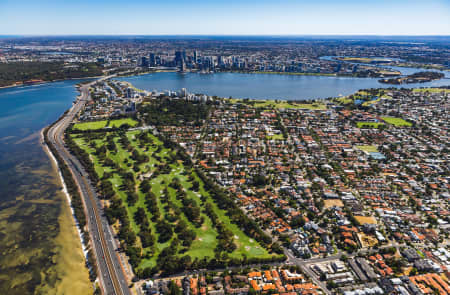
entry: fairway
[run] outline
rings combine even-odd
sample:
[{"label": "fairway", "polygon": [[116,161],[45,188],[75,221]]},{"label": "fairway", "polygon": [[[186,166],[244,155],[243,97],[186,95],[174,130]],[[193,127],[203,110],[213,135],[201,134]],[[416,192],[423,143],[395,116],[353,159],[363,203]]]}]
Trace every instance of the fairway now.
[{"label": "fairway", "polygon": [[138,122],[130,118],[127,118],[123,119],[111,120],[108,126],[116,128],[122,127],[120,126],[127,124],[131,127],[135,127],[138,123]]},{"label": "fairway", "polygon": [[405,120],[401,118],[391,117],[380,117],[387,123],[393,125],[397,127],[411,127],[412,125],[412,123]]},{"label": "fairway", "polygon": [[[248,237],[237,224],[232,223],[225,210],[220,209],[201,179],[192,167],[186,167],[173,150],[166,148],[161,140],[147,131],[126,131],[90,133],[89,137],[83,134],[72,134],[71,137],[78,146],[89,154],[89,158],[93,162],[96,174],[104,182],[110,182],[112,190],[110,200],[123,204],[130,228],[137,238],[134,245],[142,249],[142,257],[135,266],[138,272],[149,268],[160,267],[167,249],[177,244],[174,256],[179,257],[189,257],[189,261],[210,260],[220,254],[228,259],[270,259],[272,254],[256,241]],[[151,233],[154,242],[142,241],[143,233]],[[167,223],[166,227],[172,228],[169,235],[161,229],[161,223]],[[207,206],[216,217],[214,221],[208,212]],[[119,231],[124,230],[114,221],[114,227]],[[186,233],[192,236],[192,240],[186,241]],[[224,226],[218,230],[217,221]],[[148,223],[148,228],[139,220],[145,220],[144,224]],[[227,243],[230,250],[217,250],[226,248]],[[226,241],[222,240],[224,235],[227,235]],[[134,200],[129,194],[135,194]],[[180,226],[182,231],[176,231]],[[186,206],[193,210],[187,210]]]}]

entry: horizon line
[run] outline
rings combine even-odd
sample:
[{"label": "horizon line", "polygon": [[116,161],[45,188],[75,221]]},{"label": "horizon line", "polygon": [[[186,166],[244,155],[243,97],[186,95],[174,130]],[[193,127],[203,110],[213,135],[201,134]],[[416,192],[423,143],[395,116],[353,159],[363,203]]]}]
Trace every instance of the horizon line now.
[{"label": "horizon line", "polygon": [[387,34],[365,33],[341,34],[329,33],[323,34],[319,33],[315,34],[138,34],[134,33],[118,34],[85,34],[79,33],[57,34],[5,34],[1,33],[0,36],[9,37],[45,37],[50,36],[55,37],[62,36],[60,37],[69,36],[227,36],[234,37],[232,36],[247,37],[245,36],[254,37],[304,37],[327,36],[339,36],[346,37],[344,36],[354,37],[352,36],[361,37],[450,37],[450,32],[448,35],[436,34]]}]

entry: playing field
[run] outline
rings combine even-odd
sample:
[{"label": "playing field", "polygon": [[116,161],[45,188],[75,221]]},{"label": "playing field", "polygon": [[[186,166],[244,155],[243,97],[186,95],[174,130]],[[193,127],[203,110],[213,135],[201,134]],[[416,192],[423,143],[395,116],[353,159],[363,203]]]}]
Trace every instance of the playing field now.
[{"label": "playing field", "polygon": [[372,122],[358,122],[356,123],[358,128],[378,128],[380,126],[384,125],[384,123]]},{"label": "playing field", "polygon": [[371,217],[361,216],[354,216],[354,217],[360,225],[367,224],[377,224],[377,222],[375,218],[370,216]]},{"label": "playing field", "polygon": [[364,151],[368,153],[374,152],[378,152],[377,146],[373,145],[364,145],[362,146],[356,146],[357,149]]},{"label": "playing field", "polygon": [[383,120],[387,123],[393,125],[397,127],[411,127],[412,125],[413,124],[401,118],[389,117],[382,117]]},{"label": "playing field", "polygon": [[335,206],[338,207],[344,207],[344,205],[342,201],[338,199],[328,199],[324,200],[324,208],[327,209]]},{"label": "playing field", "polygon": [[101,129],[107,127],[118,128],[122,126],[123,125],[127,124],[131,127],[137,126],[138,122],[130,118],[123,118],[125,119],[110,120],[112,121],[105,120],[89,122],[85,122],[79,123],[74,124],[73,129],[76,130],[84,131],[89,130],[96,130]]},{"label": "playing field", "polygon": [[255,107],[259,107],[275,109],[297,109],[320,110],[327,110],[326,104],[322,103],[298,103],[285,101],[263,100],[254,100],[232,99],[227,99],[232,103],[243,103],[251,105]]}]

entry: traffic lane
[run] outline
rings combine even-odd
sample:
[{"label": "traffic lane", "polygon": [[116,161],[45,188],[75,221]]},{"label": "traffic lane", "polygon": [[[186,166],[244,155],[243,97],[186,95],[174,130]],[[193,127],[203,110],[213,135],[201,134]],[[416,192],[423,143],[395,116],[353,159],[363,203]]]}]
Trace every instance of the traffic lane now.
[{"label": "traffic lane", "polygon": [[[111,257],[112,266],[115,270],[117,269],[121,269],[120,262],[113,256],[116,256],[115,252],[115,248],[112,242],[112,235],[106,231],[105,230],[106,235],[105,242],[110,254],[112,253],[115,255],[110,255]],[[128,286],[124,278],[122,277],[118,277],[117,280],[121,286],[122,291],[123,290],[128,290]],[[88,190],[94,191],[93,187],[87,188],[86,188],[83,182],[84,181],[78,181],[82,183],[82,190],[84,194],[88,194]],[[92,211],[94,211],[93,210],[90,198],[88,198],[88,205]],[[104,228],[108,228],[108,225],[106,221],[100,216],[101,220],[102,218],[104,223]],[[94,195],[94,202],[96,201],[98,202],[98,199],[96,195]],[[97,227],[93,228],[94,231],[99,231],[101,230]],[[74,169],[72,164],[70,164],[70,165],[73,171]],[[77,160],[73,161],[78,163],[75,163],[80,165]],[[97,205],[97,208],[101,207],[98,203]],[[84,170],[82,174],[85,174]],[[98,240],[98,236],[96,236],[97,238]],[[86,176],[88,175],[83,175]]]},{"label": "traffic lane", "polygon": [[[104,261],[100,260],[100,272],[104,274],[100,276],[102,277],[102,279],[105,284],[106,293],[110,294],[109,293],[113,294],[116,292],[108,290],[112,286],[112,282],[110,277],[109,275],[109,271],[102,271],[102,269],[106,270],[107,266]],[[104,258],[104,254],[103,247],[99,245],[100,244],[94,242],[94,247],[97,253],[101,253],[102,257],[103,260]],[[91,226],[87,226],[90,227],[90,233],[94,232],[95,233],[99,231],[97,224],[94,222],[95,223],[90,223]],[[88,211],[93,211],[92,205],[89,200],[86,205],[87,208],[88,206]],[[61,149],[59,145],[61,143],[57,142],[55,146],[56,146],[59,153],[63,155],[65,155],[65,153],[61,153]],[[66,161],[68,160],[64,156],[66,163],[69,163],[70,168],[73,170],[73,165],[70,165],[70,161]],[[60,129],[60,125],[55,127],[55,131],[59,131]],[[81,186],[81,190],[85,193],[86,193],[86,188]],[[78,179],[77,183],[81,183],[83,182]],[[98,238],[98,234],[94,235]],[[64,124],[65,122],[66,121],[61,122]]]}]

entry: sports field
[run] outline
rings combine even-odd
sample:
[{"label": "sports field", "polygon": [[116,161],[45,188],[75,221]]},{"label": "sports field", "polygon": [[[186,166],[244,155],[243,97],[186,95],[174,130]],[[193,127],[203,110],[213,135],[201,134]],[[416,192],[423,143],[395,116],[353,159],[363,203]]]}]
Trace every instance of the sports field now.
[{"label": "sports field", "polygon": [[287,101],[263,100],[254,100],[232,99],[227,99],[232,103],[242,103],[251,105],[258,108],[261,107],[261,108],[282,109],[297,109],[320,110],[327,110],[326,104],[322,103],[315,102],[309,103],[299,103]]},{"label": "sports field", "polygon": [[401,118],[391,117],[382,117],[383,120],[387,123],[393,125],[397,127],[411,127],[412,125],[412,123],[405,120]]},{"label": "sports field", "polygon": [[131,127],[137,126],[138,122],[130,118],[125,118],[107,121],[109,120],[104,120],[78,123],[74,124],[73,129],[76,130],[84,131],[89,130],[96,130],[101,129],[107,127],[118,128],[122,126],[123,125],[127,124]]},{"label": "sports field", "polygon": [[358,128],[378,128],[380,126],[384,125],[384,123],[372,122],[358,122],[356,123]]}]

